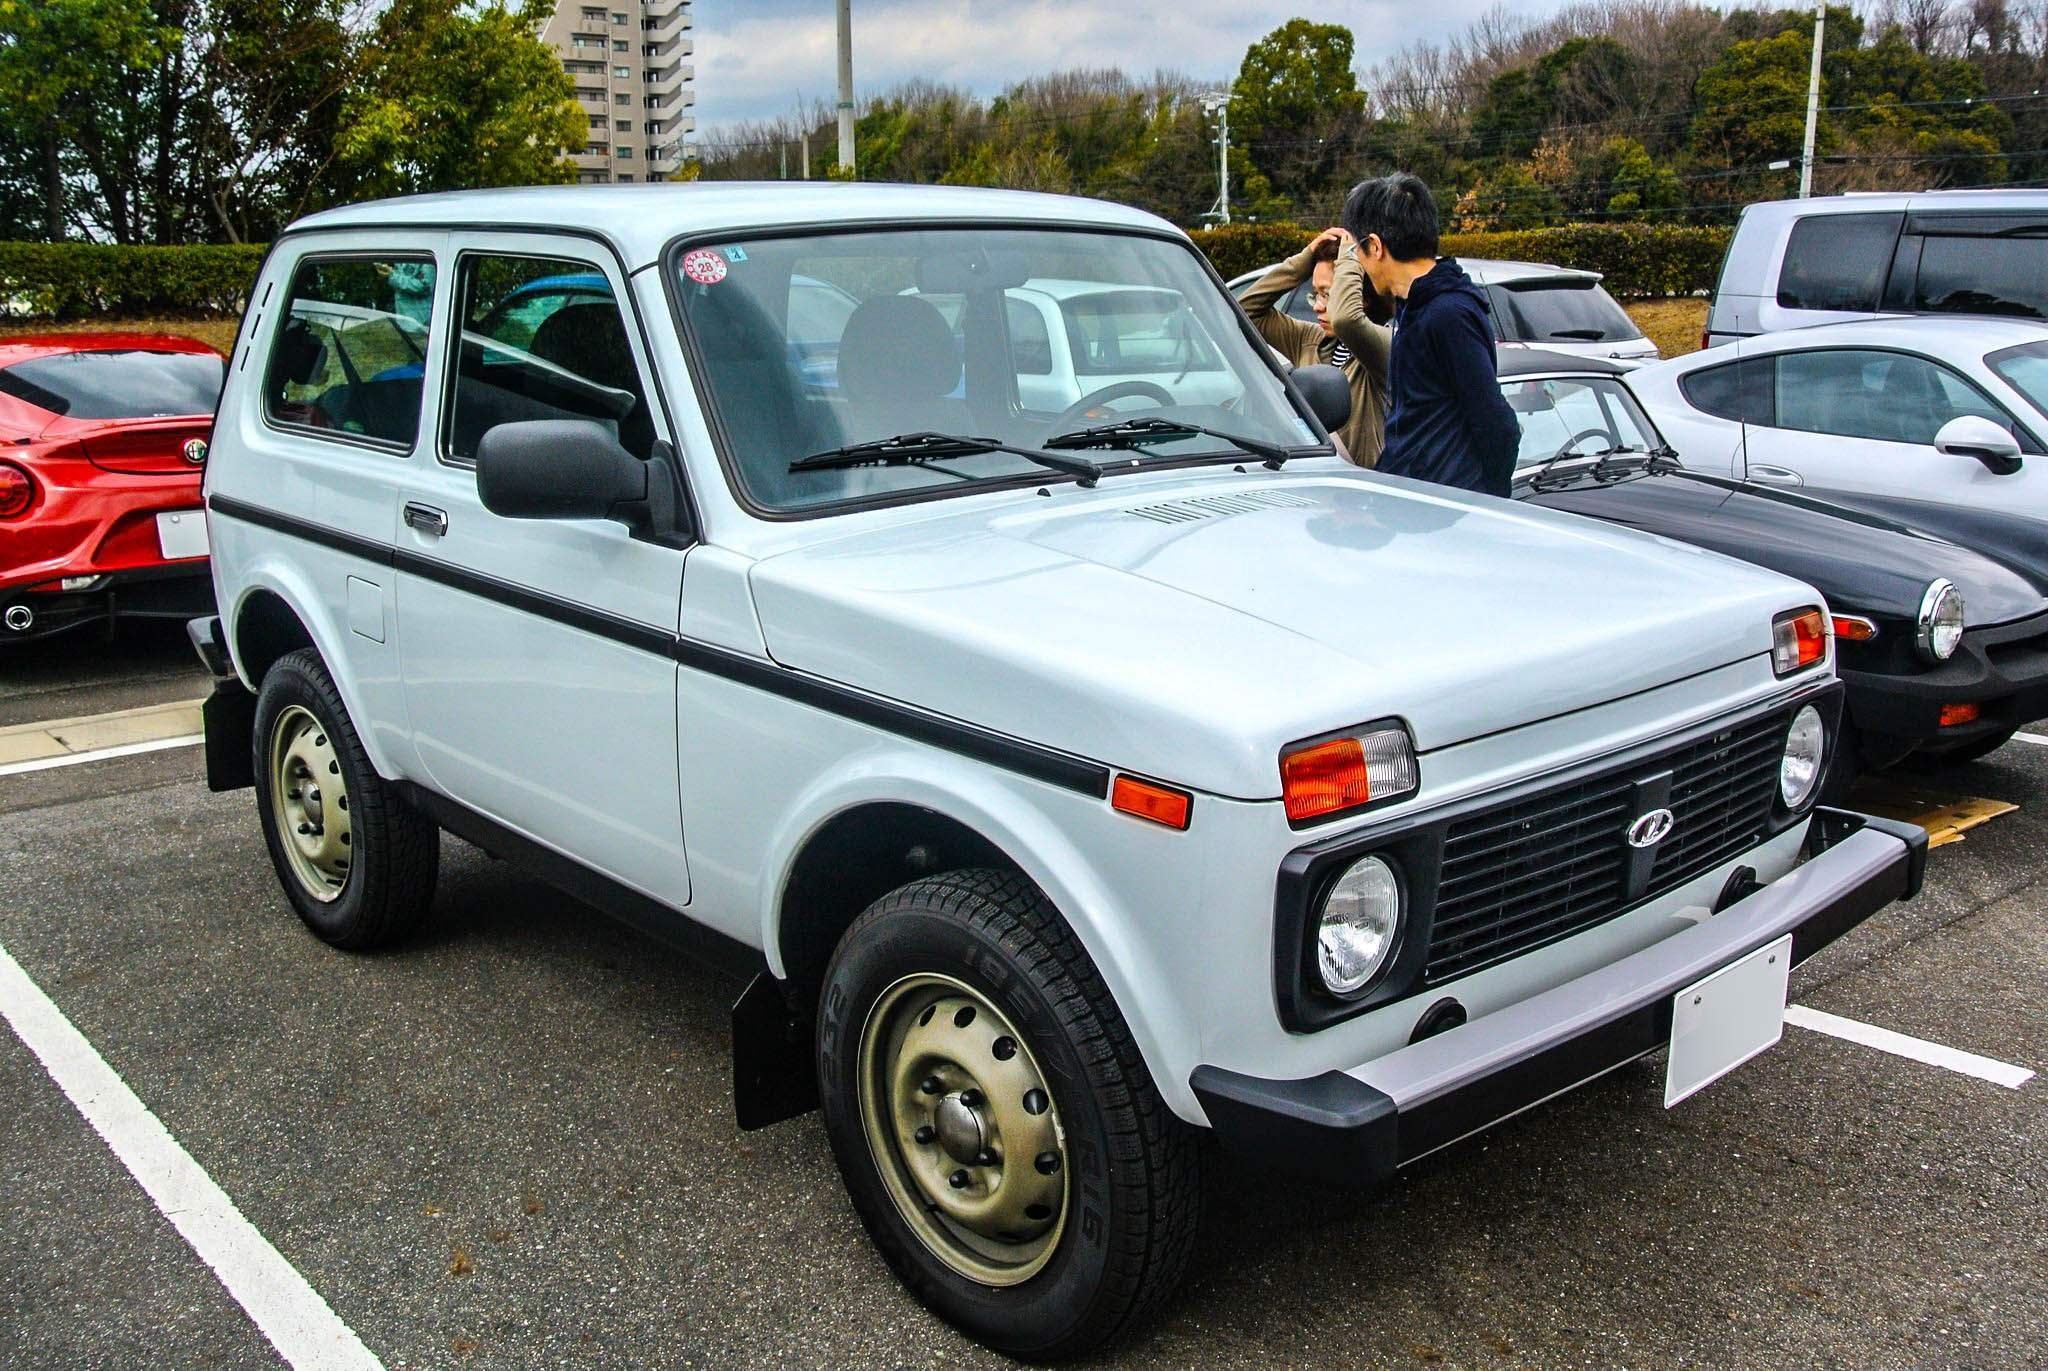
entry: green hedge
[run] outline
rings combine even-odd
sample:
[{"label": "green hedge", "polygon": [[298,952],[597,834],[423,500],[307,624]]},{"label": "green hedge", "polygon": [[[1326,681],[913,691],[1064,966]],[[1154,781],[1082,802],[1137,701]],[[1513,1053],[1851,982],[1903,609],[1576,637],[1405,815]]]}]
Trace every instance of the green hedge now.
[{"label": "green hedge", "polygon": [[230,317],[240,314],[265,252],[263,245],[149,247],[70,243],[60,244],[0,242],[0,314],[61,320],[85,318]]},{"label": "green hedge", "polygon": [[[1632,298],[1695,295],[1712,292],[1729,235],[1727,228],[1674,225],[1624,224],[1577,224],[1542,229],[1445,235],[1442,250],[1455,256],[1543,262],[1601,272],[1607,289],[1617,297]],[[1315,231],[1290,222],[1225,226],[1197,231],[1193,236],[1226,280],[1294,253]]]}]

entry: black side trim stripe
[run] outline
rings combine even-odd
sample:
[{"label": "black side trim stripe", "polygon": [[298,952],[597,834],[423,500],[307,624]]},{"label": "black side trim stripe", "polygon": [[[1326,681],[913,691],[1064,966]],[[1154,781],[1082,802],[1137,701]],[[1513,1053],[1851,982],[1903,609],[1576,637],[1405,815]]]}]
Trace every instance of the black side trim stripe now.
[{"label": "black side trim stripe", "polygon": [[1095,798],[1106,796],[1112,771],[1102,764],[924,711],[700,641],[685,638],[408,551],[268,510],[222,494],[207,499],[212,512],[355,556],[641,650],[670,658],[687,669],[697,670]]}]

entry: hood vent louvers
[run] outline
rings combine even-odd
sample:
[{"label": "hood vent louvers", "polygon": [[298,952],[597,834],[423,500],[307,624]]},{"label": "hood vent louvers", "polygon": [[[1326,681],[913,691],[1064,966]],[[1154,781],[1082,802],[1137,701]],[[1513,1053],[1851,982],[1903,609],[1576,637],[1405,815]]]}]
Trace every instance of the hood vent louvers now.
[{"label": "hood vent louvers", "polygon": [[1281,508],[1308,508],[1317,505],[1315,499],[1288,492],[1244,492],[1192,498],[1132,508],[1124,512],[1136,517],[1163,524],[1180,524],[1218,517]]}]

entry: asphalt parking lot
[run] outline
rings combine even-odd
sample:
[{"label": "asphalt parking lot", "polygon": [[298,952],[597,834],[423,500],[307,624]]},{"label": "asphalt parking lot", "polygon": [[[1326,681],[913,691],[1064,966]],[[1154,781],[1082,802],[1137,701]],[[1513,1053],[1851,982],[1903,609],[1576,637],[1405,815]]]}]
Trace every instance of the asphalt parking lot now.
[{"label": "asphalt parking lot", "polygon": [[[994,1364],[903,1294],[858,1230],[814,1116],[744,1135],[731,1123],[726,1012],[738,988],[450,838],[434,917],[417,940],[371,958],[327,950],[291,917],[264,853],[249,793],[209,794],[197,748],[168,743],[88,762],[0,773],[0,944],[285,1261],[385,1367]],[[1781,1046],[1673,1111],[1663,1110],[1661,1062],[1642,1062],[1434,1159],[1378,1195],[1305,1189],[1220,1158],[1210,1172],[1209,1219],[1186,1284],[1160,1321],[1109,1359],[1125,1365],[1430,1364],[2041,1366],[2048,1343],[2048,1087],[2038,1075],[2016,1088],[1791,1026]],[[0,1038],[0,1367],[276,1366],[274,1347],[14,1033]],[[2036,1071],[2048,1071],[2048,747],[2016,741],[1983,762],[1915,780],[1920,789],[2020,806],[1933,853],[1923,897],[1884,911],[1795,975],[1794,1002]],[[206,688],[175,631],[103,645],[59,642],[0,661],[0,730],[189,701]]]}]

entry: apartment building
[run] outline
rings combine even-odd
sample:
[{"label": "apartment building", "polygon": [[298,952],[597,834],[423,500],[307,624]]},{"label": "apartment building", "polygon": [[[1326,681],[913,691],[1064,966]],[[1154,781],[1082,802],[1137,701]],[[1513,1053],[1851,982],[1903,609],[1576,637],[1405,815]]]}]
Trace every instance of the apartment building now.
[{"label": "apartment building", "polygon": [[659,181],[670,179],[692,155],[687,142],[696,129],[691,0],[606,0],[599,5],[583,0],[558,0],[541,34],[574,80],[576,98],[590,120],[589,143],[575,158],[582,181],[589,183]]}]

